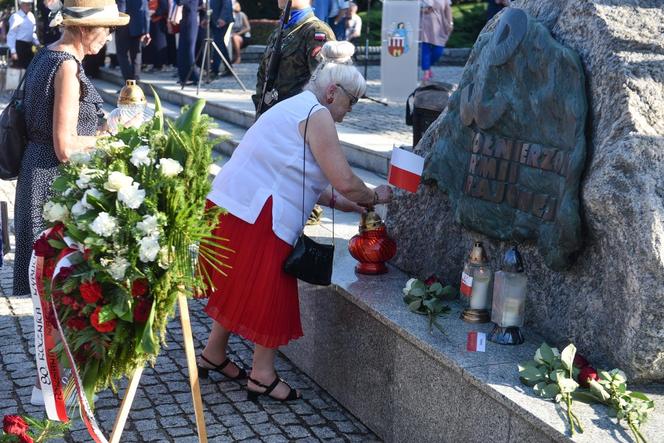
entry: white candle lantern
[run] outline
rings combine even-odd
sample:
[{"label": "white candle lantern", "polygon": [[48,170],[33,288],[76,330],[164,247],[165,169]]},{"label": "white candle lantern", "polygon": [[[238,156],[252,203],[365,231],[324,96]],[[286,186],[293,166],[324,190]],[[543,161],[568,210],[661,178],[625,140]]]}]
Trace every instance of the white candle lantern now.
[{"label": "white candle lantern", "polygon": [[496,324],[488,339],[494,343],[514,345],[524,343],[524,338],[521,331],[524,321],[524,316],[526,297],[527,278],[524,272],[523,261],[517,247],[513,246],[505,253],[501,270],[496,272],[493,290],[493,300],[491,320]]},{"label": "white candle lantern", "polygon": [[460,317],[465,321],[471,323],[485,323],[489,322],[492,296],[492,272],[488,264],[488,260],[485,251],[481,242],[475,242],[474,246],[470,253],[468,262],[464,266],[461,284],[461,299],[465,308]]},{"label": "white candle lantern", "polygon": [[147,105],[147,101],[141,88],[137,85],[135,80],[126,80],[125,86],[121,89],[117,104],[119,106],[109,113],[107,120],[109,132],[112,134],[116,134],[121,126],[130,127],[138,127],[151,118],[153,114]]}]

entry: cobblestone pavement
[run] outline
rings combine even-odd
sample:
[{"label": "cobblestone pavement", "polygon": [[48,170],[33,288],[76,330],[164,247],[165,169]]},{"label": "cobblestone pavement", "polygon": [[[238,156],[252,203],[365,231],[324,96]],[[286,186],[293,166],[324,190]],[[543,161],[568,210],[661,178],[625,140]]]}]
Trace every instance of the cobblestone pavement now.
[{"label": "cobblestone pavement", "polygon": [[[388,102],[388,107],[368,100],[361,100],[353,107],[353,111],[345,116],[343,126],[357,129],[363,133],[374,133],[393,139],[395,144],[412,145],[412,128],[405,124],[405,103],[399,102]],[[204,86],[201,97],[205,97],[205,91],[223,91],[227,93],[237,94],[239,98],[247,99],[254,92],[256,85],[256,74],[259,64],[251,63],[242,63],[233,67],[234,70],[249,91],[243,92],[233,76],[221,77]],[[434,80],[458,85],[464,67],[455,66],[433,66]],[[375,98],[380,97],[381,84],[380,79],[380,66],[372,65],[367,68],[367,96]],[[153,79],[171,80],[175,83],[176,71],[165,71],[157,73],[145,74],[141,77],[145,80]],[[363,75],[364,73],[363,65],[357,67]]]},{"label": "cobblestone pavement", "polygon": [[[377,437],[322,389],[284,357],[279,355],[277,366],[279,375],[304,394],[301,401],[285,404],[270,400],[262,400],[258,403],[247,401],[243,386],[216,373],[201,383],[209,442],[281,442],[292,441],[311,442],[326,441],[335,442],[378,441]],[[122,442],[193,442],[198,441],[189,385],[179,317],[177,316],[168,324],[167,345],[158,358],[155,367],[145,369],[122,438]],[[43,408],[30,405],[29,401],[35,377],[33,345],[34,341],[32,303],[30,297],[19,297],[11,295],[13,254],[5,255],[5,262],[0,272],[0,414],[29,414],[36,417],[44,416]],[[106,435],[110,434],[126,384],[124,379],[118,385],[119,395],[108,390],[100,393],[96,405],[96,416]],[[204,302],[193,300],[189,302],[195,348],[201,350],[210,331],[210,322],[203,310]],[[231,357],[249,367],[251,363],[251,344],[233,335],[229,345]],[[86,442],[91,440],[80,419],[75,420],[65,442]],[[15,181],[0,181],[0,199],[10,203],[10,217],[13,217]]]}]

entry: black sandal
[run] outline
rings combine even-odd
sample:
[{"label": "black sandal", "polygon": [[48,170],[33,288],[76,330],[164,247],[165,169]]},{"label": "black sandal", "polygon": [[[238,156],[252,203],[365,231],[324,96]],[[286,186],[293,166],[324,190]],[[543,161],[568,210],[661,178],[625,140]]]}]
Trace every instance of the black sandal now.
[{"label": "black sandal", "polygon": [[[253,391],[247,387],[247,400],[257,402],[259,396],[265,395],[275,400],[282,402],[286,402],[300,399],[301,395],[277,375],[274,380],[269,386],[262,383],[248,376],[248,380],[260,387],[265,388],[265,390],[261,392]],[[289,393],[287,397],[282,399],[275,397],[269,394],[277,387],[280,382],[283,382],[290,389]]]},{"label": "black sandal", "polygon": [[220,373],[224,376],[232,380],[242,380],[246,379],[248,375],[245,369],[240,365],[234,362],[233,363],[239,368],[239,373],[234,377],[229,376],[222,371],[227,366],[232,362],[228,357],[220,365],[216,365],[209,360],[201,354],[200,358],[212,366],[211,368],[203,367],[197,363],[198,374],[200,378],[207,379],[209,376],[209,371],[215,371]]}]

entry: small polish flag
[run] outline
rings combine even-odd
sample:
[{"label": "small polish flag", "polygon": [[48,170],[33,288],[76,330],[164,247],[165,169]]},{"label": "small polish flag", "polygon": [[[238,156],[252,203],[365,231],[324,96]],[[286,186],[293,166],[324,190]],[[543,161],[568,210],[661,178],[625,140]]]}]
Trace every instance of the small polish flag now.
[{"label": "small polish flag", "polygon": [[410,192],[416,192],[419,185],[424,165],[424,158],[413,153],[400,148],[394,147],[392,153],[388,175],[388,183]]},{"label": "small polish flag", "polygon": [[472,331],[468,333],[467,342],[467,351],[474,352],[485,352],[486,348],[486,334],[482,332]]}]

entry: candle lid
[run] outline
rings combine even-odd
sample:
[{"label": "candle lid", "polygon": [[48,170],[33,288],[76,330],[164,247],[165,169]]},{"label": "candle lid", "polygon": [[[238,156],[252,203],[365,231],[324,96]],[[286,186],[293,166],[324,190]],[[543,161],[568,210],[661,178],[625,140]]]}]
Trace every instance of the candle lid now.
[{"label": "candle lid", "polygon": [[506,272],[519,273],[524,272],[524,268],[522,256],[518,250],[516,244],[508,249],[505,253],[503,257],[502,266],[502,270]]},{"label": "candle lid", "polygon": [[482,265],[487,263],[488,259],[485,250],[484,250],[482,242],[476,241],[469,255],[469,262],[474,265]]}]

